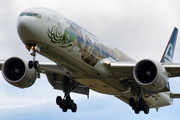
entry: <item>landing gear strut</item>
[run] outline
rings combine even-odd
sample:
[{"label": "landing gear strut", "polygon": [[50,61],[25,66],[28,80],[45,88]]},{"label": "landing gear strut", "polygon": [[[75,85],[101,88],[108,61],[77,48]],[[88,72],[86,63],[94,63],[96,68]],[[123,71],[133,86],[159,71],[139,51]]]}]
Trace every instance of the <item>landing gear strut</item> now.
[{"label": "landing gear strut", "polygon": [[34,66],[35,69],[37,69],[39,68],[39,63],[40,62],[36,61],[35,60],[36,53],[38,49],[37,50],[37,45],[27,45],[26,47],[30,50],[34,51],[29,55],[33,56],[33,61],[29,61],[28,64],[28,66],[31,70]]},{"label": "landing gear strut", "polygon": [[63,84],[64,97],[63,100],[61,96],[57,96],[56,100],[56,104],[59,105],[59,106],[62,110],[63,112],[67,112],[68,109],[71,109],[72,112],[76,112],[77,110],[77,104],[75,103],[74,102],[71,98],[70,95],[70,91],[71,91],[76,87],[78,86],[73,84],[75,83],[70,83],[70,78],[69,78],[66,76],[64,76],[64,80],[63,81],[62,80]]},{"label": "landing gear strut", "polygon": [[148,114],[149,112],[149,106],[147,104],[144,100],[141,94],[139,94],[136,100],[132,97],[129,99],[129,104],[135,112],[137,114],[139,114],[140,111],[144,111],[145,114]]}]

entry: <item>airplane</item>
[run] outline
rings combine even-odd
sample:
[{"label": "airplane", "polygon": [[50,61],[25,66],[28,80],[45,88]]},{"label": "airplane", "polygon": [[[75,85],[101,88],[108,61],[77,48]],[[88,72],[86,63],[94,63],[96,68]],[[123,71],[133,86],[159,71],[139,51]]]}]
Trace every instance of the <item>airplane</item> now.
[{"label": "airplane", "polygon": [[[72,21],[66,18],[57,12],[46,8],[30,8],[25,10],[18,16],[17,25],[17,31],[20,38],[26,47],[32,57],[32,60],[28,60],[17,57],[12,57],[6,60],[0,62],[0,66],[4,79],[10,84],[16,87],[25,88],[32,86],[38,77],[39,79],[41,74],[46,74],[47,79],[54,89],[61,90],[64,92],[64,97],[57,96],[56,100],[56,104],[65,112],[70,109],[73,113],[77,111],[77,105],[70,96],[71,92],[89,96],[89,89],[93,90],[97,92],[114,96],[128,104],[133,109],[136,114],[139,114],[142,110],[145,114],[149,114],[150,108],[156,108],[157,111],[161,107],[171,105],[174,98],[180,98],[180,94],[171,92],[168,78],[180,76],[180,64],[176,63],[172,63],[178,33],[178,29],[175,27],[170,38],[161,60],[157,61],[152,59],[144,59],[137,62],[117,49],[104,42],[93,34]],[[36,58],[37,53],[51,60],[53,62],[39,62]]]}]

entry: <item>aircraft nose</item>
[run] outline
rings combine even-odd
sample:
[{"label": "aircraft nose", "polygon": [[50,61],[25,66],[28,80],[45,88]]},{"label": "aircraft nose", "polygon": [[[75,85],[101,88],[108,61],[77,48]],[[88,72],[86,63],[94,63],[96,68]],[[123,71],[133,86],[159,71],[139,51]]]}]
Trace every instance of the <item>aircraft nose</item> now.
[{"label": "aircraft nose", "polygon": [[30,18],[28,17],[19,17],[17,23],[17,30],[20,37],[22,41],[27,40],[31,40],[33,36],[31,35],[32,31],[32,22]]}]

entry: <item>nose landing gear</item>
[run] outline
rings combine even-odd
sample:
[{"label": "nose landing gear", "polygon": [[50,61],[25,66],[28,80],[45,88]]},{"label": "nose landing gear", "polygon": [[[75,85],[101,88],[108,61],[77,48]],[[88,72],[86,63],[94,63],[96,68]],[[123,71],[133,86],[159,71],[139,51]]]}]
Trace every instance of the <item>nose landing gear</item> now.
[{"label": "nose landing gear", "polygon": [[37,44],[33,45],[27,45],[26,47],[29,51],[32,50],[33,52],[29,55],[33,56],[33,62],[32,60],[28,62],[28,66],[31,70],[33,67],[36,69],[40,68],[39,67],[39,62],[37,61],[35,61],[36,52],[39,50]]}]

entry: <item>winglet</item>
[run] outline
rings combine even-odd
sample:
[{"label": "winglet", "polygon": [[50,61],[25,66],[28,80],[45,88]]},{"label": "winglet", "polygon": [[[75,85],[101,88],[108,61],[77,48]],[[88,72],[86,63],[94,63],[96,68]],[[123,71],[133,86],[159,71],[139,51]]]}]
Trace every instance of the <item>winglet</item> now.
[{"label": "winglet", "polygon": [[163,55],[161,61],[159,62],[164,63],[172,63],[173,59],[174,52],[177,38],[178,33],[178,29],[175,27],[173,31],[169,41]]}]

